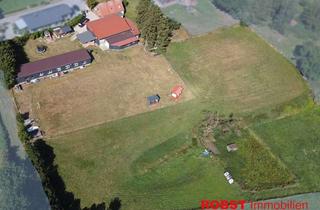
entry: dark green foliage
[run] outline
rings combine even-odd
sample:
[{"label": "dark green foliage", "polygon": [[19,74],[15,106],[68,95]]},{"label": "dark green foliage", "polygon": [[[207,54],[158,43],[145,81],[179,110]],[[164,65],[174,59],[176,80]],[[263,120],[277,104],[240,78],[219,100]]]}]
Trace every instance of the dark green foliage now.
[{"label": "dark green foliage", "polygon": [[71,27],[73,27],[80,23],[85,17],[84,14],[80,14],[78,15],[72,19],[70,20],[69,20],[67,24]]},{"label": "dark green foliage", "polygon": [[[37,140],[36,142],[32,143],[29,142],[25,144],[25,149],[34,166],[38,172],[41,178],[43,187],[48,197],[50,205],[52,210],[81,210],[80,204],[80,200],[74,197],[73,193],[67,191],[63,180],[58,172],[58,166],[54,164],[55,155],[51,146],[47,145],[45,141],[41,140]],[[105,210],[105,203],[101,203],[99,204],[94,204],[90,207],[83,208],[83,210]]]},{"label": "dark green foliage", "polygon": [[87,0],[87,4],[90,9],[92,9],[99,3],[95,0]]},{"label": "dark green foliage", "polygon": [[144,42],[147,49],[158,54],[165,52],[167,47],[170,42],[173,30],[177,30],[181,25],[175,21],[170,19],[163,14],[159,7],[152,3],[151,0],[140,0],[137,9],[137,23],[139,28],[141,32],[141,37],[144,38]]},{"label": "dark green foliage", "polygon": [[44,36],[44,31],[38,31],[36,32],[35,32],[31,34],[30,33],[30,38],[35,39],[39,38]]},{"label": "dark green foliage", "polygon": [[123,0],[123,4],[126,8],[129,4],[129,1],[127,0]]},{"label": "dark green foliage", "polygon": [[212,0],[213,3],[220,9],[230,14],[234,17],[243,20],[248,23],[257,24],[261,24],[268,25],[279,32],[283,34],[290,30],[291,26],[291,21],[296,21],[298,25],[301,25],[311,32],[315,32],[319,31],[320,27],[320,2],[313,0],[271,0],[267,1],[263,0]]},{"label": "dark green foliage", "polygon": [[320,47],[319,47],[315,45],[311,42],[308,42],[303,45],[299,45],[295,47],[294,54],[295,58],[297,67],[305,77],[312,80],[316,80],[320,79],[320,70],[319,72],[320,66]]},{"label": "dark green foliage", "polygon": [[1,42],[0,45],[0,71],[1,69],[4,73],[4,77],[7,87],[10,88],[15,84],[16,68],[16,60],[13,43],[10,41],[6,41],[8,42]]},{"label": "dark green foliage", "polygon": [[248,25],[245,21],[241,19],[240,22],[240,26],[244,27],[248,27]]},{"label": "dark green foliage", "polygon": [[18,132],[18,136],[20,140],[24,143],[25,143],[32,138],[31,137],[29,134],[26,130],[25,126],[24,125],[24,120],[21,114],[19,112],[16,116],[17,122]]},{"label": "dark green foliage", "polygon": [[304,0],[306,1],[302,1],[301,5],[303,6],[303,11],[300,16],[300,19],[303,24],[307,30],[318,32],[320,31],[320,2],[315,0]]}]

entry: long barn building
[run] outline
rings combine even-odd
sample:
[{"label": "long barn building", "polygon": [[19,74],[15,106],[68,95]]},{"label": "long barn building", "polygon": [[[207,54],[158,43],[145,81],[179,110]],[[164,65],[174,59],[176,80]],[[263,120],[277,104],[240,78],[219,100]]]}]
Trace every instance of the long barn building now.
[{"label": "long barn building", "polygon": [[60,75],[58,74],[66,73],[77,68],[82,68],[91,63],[92,62],[92,58],[88,51],[84,49],[80,49],[82,50],[78,50],[59,55],[32,62],[21,65],[19,72],[17,76],[17,83],[26,83],[31,82],[34,80],[46,77],[55,76]]}]

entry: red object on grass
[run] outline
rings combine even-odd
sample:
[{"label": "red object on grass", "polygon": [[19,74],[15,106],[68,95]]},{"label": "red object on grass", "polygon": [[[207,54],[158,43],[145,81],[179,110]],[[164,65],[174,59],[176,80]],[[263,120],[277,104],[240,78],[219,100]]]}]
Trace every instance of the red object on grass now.
[{"label": "red object on grass", "polygon": [[176,99],[179,98],[182,93],[184,88],[180,85],[176,85],[178,86],[173,87],[171,91],[171,96]]}]

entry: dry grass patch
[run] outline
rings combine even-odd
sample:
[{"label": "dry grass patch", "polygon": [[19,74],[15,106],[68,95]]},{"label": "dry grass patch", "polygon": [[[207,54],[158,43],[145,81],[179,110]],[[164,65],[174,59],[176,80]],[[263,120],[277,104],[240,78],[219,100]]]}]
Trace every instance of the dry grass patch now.
[{"label": "dry grass patch", "polygon": [[[42,127],[47,133],[50,136],[69,132],[125,117],[149,111],[177,103],[168,96],[172,87],[177,84],[183,84],[183,82],[175,72],[171,68],[166,59],[160,56],[156,57],[151,56],[145,53],[142,47],[135,47],[122,52],[102,52],[98,50],[94,51],[95,62],[84,70],[80,70],[72,73],[61,78],[48,79],[37,84],[26,86],[24,92],[15,94],[17,101],[22,112],[30,112],[32,116],[39,119]],[[161,103],[152,107],[147,106],[146,97],[156,93],[161,95]],[[180,101],[191,99],[193,95],[186,88]]]},{"label": "dry grass patch", "polygon": [[[57,55],[76,50],[82,48],[80,43],[77,41],[70,41],[70,37],[65,37],[60,39],[53,42],[49,43],[43,38],[35,39],[37,40],[29,39],[24,48],[24,50],[26,53],[28,57],[31,62],[34,61]],[[43,45],[47,46],[47,51],[44,53],[37,53],[36,50],[37,45]]]}]

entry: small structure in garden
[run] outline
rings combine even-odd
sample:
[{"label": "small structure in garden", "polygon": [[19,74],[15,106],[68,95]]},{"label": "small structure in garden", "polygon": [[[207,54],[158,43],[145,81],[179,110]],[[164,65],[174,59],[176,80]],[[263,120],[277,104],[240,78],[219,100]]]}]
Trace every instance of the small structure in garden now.
[{"label": "small structure in garden", "polygon": [[53,28],[53,34],[56,38],[60,38],[65,36],[70,33],[74,31],[73,30],[70,26],[66,25],[64,26],[55,28],[54,30]]},{"label": "small structure in garden", "polygon": [[44,30],[44,35],[45,39],[49,42],[52,42],[53,40],[53,39],[52,35],[50,31],[46,30],[45,32]]},{"label": "small structure in garden", "polygon": [[229,152],[233,152],[238,150],[238,148],[236,144],[234,143],[227,145],[227,151]]},{"label": "small structure in garden", "polygon": [[171,96],[175,99],[178,99],[181,95],[183,91],[183,87],[180,85],[176,85],[176,86],[172,88],[171,92]]},{"label": "small structure in garden", "polygon": [[156,104],[160,102],[160,97],[157,93],[156,95],[148,96],[147,99],[148,105],[152,105]]}]

